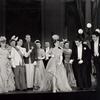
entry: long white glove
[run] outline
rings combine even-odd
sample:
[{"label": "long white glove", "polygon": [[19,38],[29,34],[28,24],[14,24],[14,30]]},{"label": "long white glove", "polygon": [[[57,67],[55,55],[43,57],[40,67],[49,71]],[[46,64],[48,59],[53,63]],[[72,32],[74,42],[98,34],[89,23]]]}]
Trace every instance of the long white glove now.
[{"label": "long white glove", "polygon": [[37,63],[35,60],[33,64],[34,66],[38,64]]},{"label": "long white glove", "polygon": [[71,64],[72,64],[74,60],[72,59],[68,62]]}]

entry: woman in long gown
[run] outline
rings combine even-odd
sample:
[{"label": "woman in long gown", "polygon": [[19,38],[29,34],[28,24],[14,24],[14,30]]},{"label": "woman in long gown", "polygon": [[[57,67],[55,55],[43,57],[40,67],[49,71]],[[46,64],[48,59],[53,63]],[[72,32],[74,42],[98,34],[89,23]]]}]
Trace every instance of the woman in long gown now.
[{"label": "woman in long gown", "polygon": [[35,58],[36,62],[35,68],[34,72],[35,70],[34,74],[35,72],[34,79],[34,84],[33,82],[34,86],[33,91],[34,89],[39,91],[41,87],[44,83],[42,82],[44,82],[45,74],[45,69],[44,65],[43,60],[45,57],[45,53],[43,49],[41,47],[40,41],[39,40],[35,42],[36,46],[36,60]]},{"label": "woman in long gown", "polygon": [[64,59],[64,65],[66,70],[67,78],[68,76],[68,81],[71,87],[76,87],[76,82],[73,72],[72,65],[69,63],[72,52],[72,51],[69,47],[69,41],[65,41],[67,42],[64,42],[64,47],[63,51]]},{"label": "woman in long gown", "polygon": [[0,92],[2,93],[15,90],[14,73],[13,75],[12,69],[10,63],[9,56],[9,52],[7,48],[6,47],[6,38],[4,37],[0,37],[0,46],[1,44],[0,51]]},{"label": "woman in long gown", "polygon": [[63,64],[62,59],[63,59],[62,54],[63,53],[62,49],[59,48],[59,41],[57,40],[55,40],[53,44],[54,45],[54,49],[53,47],[50,52],[51,58],[48,63],[46,69],[47,72],[49,76],[52,76],[52,86],[53,88],[52,89],[54,93],[57,92],[63,92],[72,91],[72,90],[68,82],[67,76],[66,75],[66,71]]}]

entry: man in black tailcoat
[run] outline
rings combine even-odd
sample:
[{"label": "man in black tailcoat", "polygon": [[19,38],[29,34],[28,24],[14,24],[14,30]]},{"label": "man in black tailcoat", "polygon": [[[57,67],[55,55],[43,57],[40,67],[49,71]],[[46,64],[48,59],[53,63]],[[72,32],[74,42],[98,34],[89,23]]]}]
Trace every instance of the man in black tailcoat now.
[{"label": "man in black tailcoat", "polygon": [[94,64],[96,69],[96,73],[97,85],[97,90],[99,90],[100,92],[100,36],[99,32],[95,32],[97,31],[93,32],[92,36],[91,47],[91,48],[93,59]]},{"label": "man in black tailcoat", "polygon": [[72,53],[70,63],[72,64],[74,75],[76,80],[77,86],[79,89],[87,89],[91,87],[91,76],[90,75],[91,69],[90,64],[91,66],[90,62],[91,64],[91,52],[89,48],[86,44],[83,44],[81,38],[77,38],[73,44],[72,49]]}]

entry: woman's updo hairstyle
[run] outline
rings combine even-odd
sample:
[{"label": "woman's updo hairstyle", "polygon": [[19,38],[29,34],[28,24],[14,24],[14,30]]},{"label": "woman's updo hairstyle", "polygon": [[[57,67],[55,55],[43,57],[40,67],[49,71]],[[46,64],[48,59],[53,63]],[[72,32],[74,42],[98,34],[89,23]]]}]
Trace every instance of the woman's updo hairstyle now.
[{"label": "woman's updo hairstyle", "polygon": [[52,36],[52,47],[55,47],[55,44],[58,40],[59,42],[59,35],[55,34]]}]

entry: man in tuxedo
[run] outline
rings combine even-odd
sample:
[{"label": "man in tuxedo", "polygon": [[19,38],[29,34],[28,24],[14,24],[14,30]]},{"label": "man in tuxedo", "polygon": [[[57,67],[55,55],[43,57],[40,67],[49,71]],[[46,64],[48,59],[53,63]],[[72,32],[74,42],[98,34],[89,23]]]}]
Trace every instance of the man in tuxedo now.
[{"label": "man in tuxedo", "polygon": [[[24,59],[26,67],[26,76],[27,88],[29,89],[33,88],[33,84],[34,72],[34,68],[33,64],[35,60],[35,54],[34,49],[33,49],[29,57],[25,58]],[[34,44],[35,43],[31,42],[31,37],[28,33],[25,38],[26,42],[24,44],[24,48],[26,48],[26,51],[27,53],[30,49],[34,48]]]},{"label": "man in tuxedo", "polygon": [[45,59],[43,60],[45,67],[45,69],[50,58],[49,52],[50,50],[50,43],[49,42],[45,42],[45,46],[44,44],[45,48],[44,46],[45,55]]},{"label": "man in tuxedo", "polygon": [[96,72],[97,82],[97,90],[99,90],[100,92],[100,37],[99,33],[95,31],[95,33],[94,31],[92,35],[91,48],[93,59],[94,64],[96,68]]},{"label": "man in tuxedo", "polygon": [[72,53],[70,63],[72,64],[74,75],[76,80],[77,86],[79,89],[87,89],[91,87],[91,79],[90,72],[91,66],[90,68],[91,63],[90,65],[91,61],[91,53],[89,47],[85,44],[83,44],[81,39],[79,38],[77,38],[74,43],[72,49]]}]

